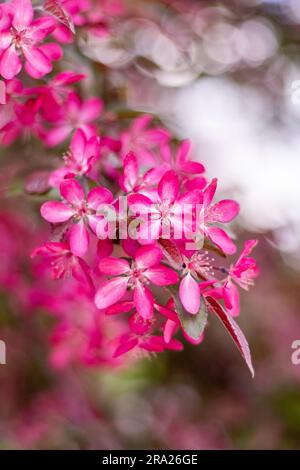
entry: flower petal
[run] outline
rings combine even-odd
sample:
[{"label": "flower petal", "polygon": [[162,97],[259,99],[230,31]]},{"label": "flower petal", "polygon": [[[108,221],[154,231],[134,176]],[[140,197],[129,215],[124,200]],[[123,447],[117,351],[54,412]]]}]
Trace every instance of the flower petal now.
[{"label": "flower petal", "polygon": [[81,219],[80,222],[76,224],[73,224],[70,230],[69,235],[69,241],[71,250],[74,255],[79,256],[79,257],[84,256],[87,251],[89,242],[89,238],[88,233],[83,221]]},{"label": "flower petal", "polygon": [[72,130],[72,129],[69,124],[63,124],[48,131],[45,137],[45,142],[49,147],[53,147],[64,141],[69,135]]},{"label": "flower petal", "polygon": [[52,65],[50,61],[43,52],[39,48],[33,47],[23,47],[22,49],[25,56],[29,64],[41,74],[44,75],[48,74],[52,69]]},{"label": "flower petal", "polygon": [[189,175],[189,176],[202,173],[206,170],[205,169],[203,165],[201,163],[192,161],[188,161],[180,165],[180,171]]},{"label": "flower petal", "polygon": [[63,55],[63,52],[61,48],[58,44],[54,43],[47,43],[39,46],[39,51],[43,53],[49,61],[57,61],[61,59]]},{"label": "flower petal", "polygon": [[163,332],[164,341],[168,344],[171,340],[174,333],[175,333],[178,328],[178,323],[177,323],[172,320],[168,319],[165,324]]},{"label": "flower petal", "polygon": [[200,307],[200,302],[201,298],[199,285],[189,272],[181,281],[179,289],[179,296],[183,306],[188,313],[194,314],[198,314]]},{"label": "flower petal", "polygon": [[221,229],[216,227],[206,227],[205,231],[208,236],[215,245],[219,248],[226,254],[234,254],[236,251],[236,246],[224,230]]},{"label": "flower petal", "polygon": [[77,207],[81,206],[81,205],[84,200],[84,192],[81,186],[76,179],[68,179],[63,181],[60,185],[60,190],[61,196],[65,199],[71,204]]},{"label": "flower petal", "polygon": [[208,213],[208,217],[211,222],[220,222],[224,223],[229,222],[235,218],[238,215],[240,208],[239,204],[233,200],[222,200],[210,208]]},{"label": "flower petal", "polygon": [[106,308],[114,304],[120,300],[124,295],[127,289],[128,279],[127,277],[118,277],[113,279],[105,281],[101,284],[96,293],[95,298],[95,303],[98,309],[102,309]]},{"label": "flower petal", "polygon": [[171,171],[166,172],[160,181],[158,185],[158,193],[160,197],[161,201],[165,201],[174,202],[178,194],[179,190],[179,181],[178,177],[175,172],[171,170]]},{"label": "flower petal", "polygon": [[234,317],[239,315],[240,308],[239,301],[239,292],[237,287],[229,280],[224,286],[223,290],[224,302],[226,307],[230,314]]},{"label": "flower petal", "polygon": [[7,49],[11,44],[12,40],[12,36],[10,32],[8,31],[1,31],[0,38],[0,51],[3,50]]},{"label": "flower petal", "polygon": [[145,270],[144,275],[154,284],[160,286],[165,286],[173,284],[176,284],[178,281],[178,274],[172,269],[162,265],[160,266],[155,267]]},{"label": "flower petal", "polygon": [[30,25],[33,19],[33,9],[32,5],[31,0],[13,0],[12,4],[12,8],[13,14],[14,14],[12,23],[13,25],[16,29],[26,29],[24,28]]},{"label": "flower petal", "polygon": [[154,307],[153,308],[154,301],[153,296],[150,290],[145,286],[139,282],[138,282],[134,290],[134,303],[138,313],[140,314],[142,318],[146,319],[150,319],[153,315],[153,311]]},{"label": "flower petal", "polygon": [[97,245],[97,254],[99,259],[101,259],[110,255],[113,251],[113,245],[112,241],[108,239],[103,239],[105,240],[98,240]]},{"label": "flower petal", "polygon": [[80,114],[80,118],[82,122],[90,122],[98,118],[103,108],[103,103],[101,102],[103,101],[98,98],[90,98],[83,103],[82,108]]},{"label": "flower petal", "polygon": [[204,204],[206,207],[210,205],[211,201],[212,201],[216,191],[217,187],[217,180],[218,179],[214,178],[204,191]]},{"label": "flower petal", "polygon": [[128,335],[123,335],[120,339],[120,343],[119,345],[116,349],[113,355],[114,359],[126,353],[131,350],[138,345],[138,339],[127,334]]},{"label": "flower petal", "polygon": [[6,49],[3,53],[0,60],[0,73],[5,79],[9,80],[15,77],[20,71],[22,67],[22,65],[14,45],[12,45]]},{"label": "flower petal", "polygon": [[74,213],[73,209],[69,207],[63,203],[58,201],[49,201],[42,205],[40,210],[42,217],[46,220],[51,223],[61,223],[66,221],[72,217]]},{"label": "flower petal", "polygon": [[110,275],[121,275],[127,273],[130,269],[130,267],[128,261],[124,259],[111,257],[105,257],[100,261],[98,266],[101,272]]},{"label": "flower petal", "polygon": [[161,261],[163,255],[162,254],[161,250],[157,247],[142,247],[137,249],[135,256],[135,258],[136,264],[139,269],[149,268],[148,267],[156,265]]},{"label": "flower petal", "polygon": [[122,182],[124,187],[126,191],[129,191],[133,189],[137,181],[138,175],[138,171],[137,160],[135,155],[133,152],[129,152],[124,158],[123,165],[124,170],[123,171],[123,175]]},{"label": "flower petal", "polygon": [[132,214],[137,215],[145,215],[153,213],[158,213],[158,210],[156,210],[152,201],[147,197],[141,194],[132,194],[127,198],[128,205]]},{"label": "flower petal", "polygon": [[191,147],[191,143],[190,140],[186,139],[180,143],[180,144],[176,152],[176,156],[175,157],[177,162],[181,165],[187,161],[187,157]]},{"label": "flower petal", "polygon": [[111,191],[104,187],[96,187],[89,192],[87,198],[88,206],[95,210],[97,210],[99,206],[103,204],[110,203],[113,201],[113,196],[111,192]]},{"label": "flower petal", "polygon": [[77,129],[73,136],[71,140],[70,148],[72,155],[75,159],[76,161],[81,162],[84,152],[87,139],[84,133],[81,129]]},{"label": "flower petal", "polygon": [[254,240],[247,240],[244,245],[244,247],[238,260],[236,264],[240,264],[239,263],[241,260],[249,255],[257,244],[258,242],[258,240]]}]

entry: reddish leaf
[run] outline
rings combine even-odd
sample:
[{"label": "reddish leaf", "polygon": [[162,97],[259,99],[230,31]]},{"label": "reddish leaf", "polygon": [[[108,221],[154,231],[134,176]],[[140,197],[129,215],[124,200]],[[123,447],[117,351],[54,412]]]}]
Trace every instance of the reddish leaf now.
[{"label": "reddish leaf", "polygon": [[176,244],[176,243],[171,240],[167,239],[160,238],[159,241],[162,251],[164,255],[167,259],[173,268],[177,269],[181,267],[182,262],[183,262],[181,253]]},{"label": "reddish leaf", "polygon": [[43,9],[47,12],[53,16],[60,22],[69,28],[74,35],[75,33],[75,29],[73,21],[69,14],[67,13],[59,1],[60,0],[46,0],[43,5]]},{"label": "reddish leaf", "polygon": [[238,348],[248,367],[251,373],[252,377],[254,377],[254,371],[251,358],[251,355],[247,341],[243,333],[236,322],[233,319],[223,308],[216,300],[207,295],[206,300],[209,305],[209,307],[220,319],[232,338]]}]

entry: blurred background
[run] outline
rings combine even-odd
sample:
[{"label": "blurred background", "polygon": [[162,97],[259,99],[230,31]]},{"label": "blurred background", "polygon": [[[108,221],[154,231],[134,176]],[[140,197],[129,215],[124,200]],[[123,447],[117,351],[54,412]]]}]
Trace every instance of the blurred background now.
[{"label": "blurred background", "polygon": [[[76,49],[70,48],[64,59],[68,65],[76,64],[80,53],[82,71],[97,74],[97,84],[91,78],[85,87],[92,88],[105,100],[106,118],[115,113],[125,121],[139,112],[154,113],[179,139],[190,138],[193,145],[193,155],[206,166],[208,177],[219,177],[219,196],[237,198],[243,211],[233,227],[241,248],[245,239],[258,238],[259,244],[255,251],[261,270],[256,286],[242,297],[241,315],[238,320],[249,341],[257,377],[252,381],[233,344],[217,321],[211,319],[201,346],[185,345],[184,351],[140,359],[120,368],[101,367],[87,368],[72,360],[62,369],[54,370],[49,363],[49,347],[45,340],[53,324],[50,313],[56,310],[55,287],[42,280],[36,281],[29,256],[36,243],[37,226],[44,226],[38,215],[39,200],[19,195],[17,186],[6,188],[8,179],[21,171],[13,155],[15,149],[5,149],[0,179],[3,197],[0,225],[1,254],[0,273],[1,294],[0,335],[8,344],[8,364],[0,367],[0,448],[145,449],[288,449],[300,447],[300,367],[291,362],[292,342],[300,338],[300,58],[300,4],[299,0],[165,1],[99,1],[99,22],[104,22],[103,34],[96,34],[91,30],[78,32]],[[79,342],[75,329],[68,333],[68,343],[74,341],[75,357]],[[69,297],[70,309],[85,310],[84,299],[75,305]]]}]

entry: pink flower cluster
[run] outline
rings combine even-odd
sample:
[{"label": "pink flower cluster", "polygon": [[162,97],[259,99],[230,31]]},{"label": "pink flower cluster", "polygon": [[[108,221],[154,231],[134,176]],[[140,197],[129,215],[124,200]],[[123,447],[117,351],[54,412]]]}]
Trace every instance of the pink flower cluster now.
[{"label": "pink flower cluster", "polygon": [[[129,351],[160,352],[166,349],[181,350],[182,342],[174,336],[181,330],[188,341],[198,345],[202,340],[209,312],[217,315],[234,340],[252,373],[253,369],[248,345],[234,318],[239,312],[239,288],[248,289],[258,274],[257,262],[249,255],[257,241],[248,240],[238,260],[224,266],[224,259],[236,253],[236,245],[223,226],[238,216],[239,206],[236,201],[227,199],[215,202],[217,180],[207,181],[202,164],[192,159],[188,140],[175,145],[170,132],[155,123],[150,115],[136,117],[128,127],[114,117],[110,133],[110,119],[103,112],[103,101],[99,98],[83,98],[75,87],[86,78],[83,74],[63,69],[51,77],[42,78],[52,71],[52,61],[61,61],[62,49],[48,37],[67,45],[72,39],[73,25],[93,25],[93,15],[89,16],[90,2],[47,2],[36,15],[30,0],[13,0],[0,6],[0,72],[5,87],[0,112],[0,140],[3,145],[9,145],[21,137],[39,139],[47,148],[54,148],[57,156],[62,153],[56,146],[66,146],[60,165],[48,172],[46,191],[51,190],[41,208],[41,216],[51,224],[51,240],[34,250],[33,255],[41,255],[50,268],[55,279],[74,278],[74,297],[84,295],[102,319],[114,315],[123,315],[126,328],[112,340],[112,359]],[[71,344],[81,328],[72,326],[72,317],[56,333],[57,342],[66,337]],[[97,325],[86,324],[81,332],[97,342]],[[16,79],[23,66],[27,74],[35,80],[31,83],[28,77]]]}]

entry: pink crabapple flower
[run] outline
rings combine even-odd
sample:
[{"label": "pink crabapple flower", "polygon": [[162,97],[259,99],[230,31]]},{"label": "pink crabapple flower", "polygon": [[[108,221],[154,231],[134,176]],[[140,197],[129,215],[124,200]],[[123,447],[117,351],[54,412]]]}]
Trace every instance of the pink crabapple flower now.
[{"label": "pink crabapple flower", "polygon": [[232,316],[238,316],[240,311],[239,294],[238,289],[234,283],[246,290],[252,285],[254,284],[254,280],[259,274],[259,269],[256,260],[253,258],[248,256],[253,249],[257,245],[257,240],[247,240],[245,244],[240,256],[235,264],[231,265],[228,272],[228,278],[224,285],[223,290],[224,303],[227,309]]},{"label": "pink crabapple flower", "polygon": [[133,194],[128,197],[128,204],[132,213],[137,216],[138,214],[141,221],[139,228],[136,234],[139,241],[145,244],[151,243],[167,233],[168,237],[173,236],[171,231],[176,232],[178,238],[188,238],[193,228],[194,209],[202,202],[202,195],[199,190],[195,190],[187,192],[179,196],[180,185],[178,176],[174,171],[170,170],[165,173],[158,184],[156,201],[151,200],[149,197],[139,193]]},{"label": "pink crabapple flower", "polygon": [[20,59],[20,55],[24,56],[25,62],[25,68],[28,74],[34,78],[39,78],[51,72],[52,68],[52,61],[61,59],[62,53],[61,49],[57,44],[53,43],[39,44],[55,29],[56,23],[55,19],[49,16],[43,16],[34,20],[34,11],[32,5],[31,0],[11,0],[10,7],[11,24],[1,33],[0,40],[0,75],[6,79],[11,79],[17,75],[22,69],[22,63]]},{"label": "pink crabapple flower", "polygon": [[154,117],[150,115],[142,115],[134,120],[129,130],[125,131],[121,134],[122,150],[122,155],[125,156],[130,151],[135,152],[139,160],[139,163],[145,166],[150,167],[158,163],[158,155],[156,155],[156,151],[164,144],[170,140],[170,133],[165,129],[160,127],[150,128],[148,127]]},{"label": "pink crabapple flower", "polygon": [[3,125],[0,129],[0,142],[4,145],[9,145],[22,135],[24,140],[28,140],[32,136],[42,139],[45,134],[45,130],[40,118],[39,113],[41,104],[40,100],[30,99],[23,103],[15,103],[11,112],[10,120]]},{"label": "pink crabapple flower", "polygon": [[0,32],[5,31],[9,28],[11,21],[12,11],[12,7],[11,3],[3,3],[1,4],[0,5]]},{"label": "pink crabapple flower", "polygon": [[[161,146],[160,152],[163,162],[162,167],[165,167],[169,170],[174,170],[179,177],[184,180],[193,178],[197,175],[204,173],[205,169],[201,163],[191,160],[188,158],[191,148],[191,144],[189,140],[183,140],[173,156],[169,142]],[[205,180],[202,176],[203,183]]]},{"label": "pink crabapple flower", "polygon": [[49,178],[49,184],[53,187],[58,187],[65,178],[69,178],[77,176],[83,176],[89,172],[99,157],[100,145],[100,140],[98,137],[94,136],[88,139],[82,130],[78,129],[74,134],[72,138],[69,151],[63,157],[65,165],[52,172]]},{"label": "pink crabapple flower", "polygon": [[134,152],[130,151],[123,159],[123,172],[119,178],[119,184],[122,190],[128,194],[138,192],[143,195],[147,196],[151,199],[155,199],[157,194],[156,185],[157,187],[157,181],[159,181],[167,170],[161,171],[161,167],[154,168],[149,170],[142,177],[140,174],[140,170],[137,157]]},{"label": "pink crabapple flower", "polygon": [[[15,78],[11,80],[0,81],[0,86],[2,83],[2,91],[0,99],[0,130],[7,124],[13,122],[15,119],[15,115],[14,106],[18,103],[18,99],[23,96],[23,85],[21,81]],[[3,135],[2,138],[2,143],[4,143],[3,140]]]},{"label": "pink crabapple flower", "polygon": [[[199,235],[225,254],[233,254],[236,249],[234,243],[220,225],[231,221],[239,212],[239,204],[232,200],[222,200],[213,204],[217,183],[215,178],[209,185],[203,175],[204,166],[188,159],[190,145],[188,141],[183,141],[173,156],[167,139],[161,134],[154,134],[153,140],[148,149],[155,165],[149,167],[151,158],[131,150],[125,153],[124,141],[121,149],[119,138],[96,137],[96,129],[92,121],[98,117],[100,111],[95,102],[88,105],[88,119],[82,119],[82,109],[87,105],[75,94],[66,90],[62,97],[64,105],[57,122],[46,136],[49,146],[61,142],[75,129],[69,150],[64,157],[64,166],[53,172],[50,177],[52,187],[59,187],[63,201],[48,201],[41,206],[41,214],[50,223],[63,225],[56,228],[61,234],[63,247],[52,247],[57,253],[49,255],[49,246],[45,257],[50,257],[54,270],[69,270],[74,278],[80,283],[80,276],[91,269],[81,257],[87,254],[90,236],[97,241],[97,267],[92,270],[93,276],[101,276],[94,298],[94,303],[104,317],[120,314],[127,315],[125,330],[113,339],[114,349],[113,356],[117,357],[134,350],[136,354],[144,353],[161,352],[166,349],[181,350],[183,345],[173,338],[180,329],[189,343],[199,344],[202,340],[208,310],[217,314],[234,340],[246,362],[252,371],[248,345],[237,325],[230,319],[234,312],[237,288],[235,283],[245,287],[254,276],[251,261],[248,257],[252,245],[245,249],[238,262],[227,270],[213,265],[207,251],[199,247],[187,248],[186,243]],[[126,194],[129,210],[127,222],[128,238],[117,240],[117,230],[114,246],[108,236],[109,221],[103,209],[109,207],[115,212],[121,209],[117,197]],[[100,176],[114,189],[114,196],[108,189],[98,186],[88,192],[90,186],[98,183],[100,169]],[[136,119],[135,126],[146,134],[150,117]],[[165,307],[160,303],[158,286],[170,299]],[[225,279],[217,279],[213,270],[227,274]],[[79,329],[73,330],[71,324],[69,331],[81,337]],[[215,300],[222,299],[229,313]],[[87,192],[87,196],[80,183],[73,177],[79,177]],[[130,228],[132,221],[137,233],[132,234]],[[92,262],[92,250],[88,250],[88,259]],[[40,101],[48,94],[38,93]],[[72,272],[74,264],[78,269]]]},{"label": "pink crabapple flower", "polygon": [[67,179],[60,184],[60,193],[66,202],[54,201],[45,202],[41,208],[41,214],[44,219],[53,224],[67,222],[71,222],[72,225],[69,231],[69,240],[72,253],[77,256],[82,256],[87,252],[89,243],[89,238],[87,226],[94,232],[106,231],[107,223],[102,211],[113,202],[113,195],[109,190],[103,187],[98,187],[90,190],[86,198],[83,189],[76,179]]},{"label": "pink crabapple flower", "polygon": [[86,284],[91,291],[93,288],[93,282],[91,277],[90,268],[84,260],[76,256],[71,252],[70,247],[67,243],[55,242],[48,242],[43,245],[34,249],[30,257],[41,256],[50,262],[53,279],[65,279],[71,277],[75,278],[78,282]]},{"label": "pink crabapple flower", "polygon": [[[200,163],[189,159],[189,156],[191,145],[190,141],[186,139],[180,143],[174,155],[171,148],[170,142],[167,142],[160,147],[160,154],[161,160],[159,164],[153,168],[150,168],[144,175],[143,182],[150,185],[155,183],[156,187],[157,182],[163,177],[165,173],[171,170],[176,173],[183,188],[188,191],[201,190],[205,187],[207,183],[206,178],[202,174],[205,170],[204,166]],[[140,188],[144,188],[142,184]]]},{"label": "pink crabapple flower", "polygon": [[80,128],[85,134],[88,139],[96,134],[96,128],[93,122],[100,116],[103,106],[102,100],[98,98],[91,98],[82,101],[80,97],[75,93],[71,93],[68,97],[63,109],[61,107],[61,114],[55,126],[48,131],[45,137],[45,142],[49,147],[53,147],[63,142],[72,132],[72,131]]},{"label": "pink crabapple flower", "polygon": [[119,179],[119,184],[123,191],[127,193],[133,192],[139,189],[139,177],[138,164],[136,156],[131,150],[125,156],[123,160],[123,172]]},{"label": "pink crabapple flower", "polygon": [[220,223],[227,223],[233,220],[239,214],[239,204],[233,200],[222,200],[212,206],[211,203],[215,194],[217,186],[217,179],[213,179],[211,183],[207,186],[203,192],[203,230],[205,235],[219,248],[226,254],[233,254],[237,251],[234,243],[223,229],[214,226],[211,224]]},{"label": "pink crabapple flower", "polygon": [[41,99],[41,110],[43,118],[51,122],[55,122],[61,113],[61,109],[68,99],[69,95],[73,93],[73,89],[72,85],[85,78],[84,74],[77,73],[69,70],[61,72],[54,77],[48,80],[47,84],[42,85],[29,88],[25,90],[25,94],[33,95],[38,95]]},{"label": "pink crabapple flower", "polygon": [[152,326],[151,321],[144,319],[138,315],[132,315],[128,320],[130,332],[120,336],[117,341],[117,347],[114,353],[114,357],[118,357],[137,348],[144,353],[155,353],[162,352],[167,349],[172,350],[179,351],[183,349],[182,345],[178,340],[171,338],[166,342],[163,336],[155,335],[152,332]]},{"label": "pink crabapple flower", "polygon": [[76,361],[88,367],[95,366],[99,366],[104,364],[109,365],[113,365],[113,358],[112,360],[113,351],[108,343],[103,327],[94,313],[90,311],[85,320],[79,322],[75,322],[70,319],[65,318],[61,320],[52,333],[50,340],[52,348],[50,358],[51,365],[57,369],[64,369],[71,363]]},{"label": "pink crabapple flower", "polygon": [[139,247],[131,263],[125,259],[109,257],[102,259],[99,264],[99,268],[102,273],[107,275],[114,276],[112,279],[106,280],[101,284],[96,293],[95,300],[96,306],[100,309],[104,309],[116,303],[122,299],[129,287],[133,291],[134,304],[140,316],[145,319],[149,319],[153,316],[154,300],[153,296],[148,286],[149,283],[159,286],[166,286],[174,284],[178,281],[178,275],[174,270],[161,264],[162,256],[161,250],[157,247]]}]

